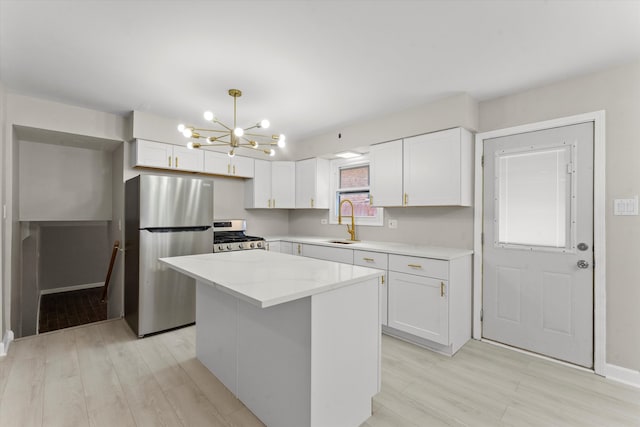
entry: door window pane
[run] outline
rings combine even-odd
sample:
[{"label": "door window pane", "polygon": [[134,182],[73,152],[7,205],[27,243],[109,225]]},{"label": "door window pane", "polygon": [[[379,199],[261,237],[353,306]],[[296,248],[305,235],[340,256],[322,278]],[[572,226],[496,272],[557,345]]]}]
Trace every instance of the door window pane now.
[{"label": "door window pane", "polygon": [[567,246],[569,226],[570,204],[570,175],[568,168],[570,161],[570,148],[564,146],[550,149],[497,155],[496,162],[496,186],[498,221],[498,243],[562,248]]}]

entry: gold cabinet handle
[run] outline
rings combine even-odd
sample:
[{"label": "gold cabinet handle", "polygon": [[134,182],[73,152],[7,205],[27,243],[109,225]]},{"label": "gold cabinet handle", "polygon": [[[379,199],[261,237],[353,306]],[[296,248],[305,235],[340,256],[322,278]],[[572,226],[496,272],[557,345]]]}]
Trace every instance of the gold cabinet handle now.
[{"label": "gold cabinet handle", "polygon": [[442,283],[441,281],[440,290],[441,297],[444,297],[445,295],[445,286],[443,281]]},{"label": "gold cabinet handle", "polygon": [[231,166],[232,165],[228,164],[228,174],[231,174]]},{"label": "gold cabinet handle", "polygon": [[418,264],[408,264],[408,267],[420,269],[422,268],[422,266]]},{"label": "gold cabinet handle", "polygon": [[268,241],[266,244],[266,250],[269,251],[270,251],[270,245]]},{"label": "gold cabinet handle", "polygon": [[271,208],[271,199],[268,199],[268,207]]},{"label": "gold cabinet handle", "polygon": [[275,199],[273,199],[272,204],[273,204],[273,208],[277,207],[276,206],[276,202]]},{"label": "gold cabinet handle", "polygon": [[297,252],[300,256],[301,252],[301,246],[299,243],[297,246]]},{"label": "gold cabinet handle", "polygon": [[179,159],[176,155],[175,160],[175,167],[178,168],[178,163]]},{"label": "gold cabinet handle", "polygon": [[373,200],[374,200],[372,195],[370,193],[369,198],[369,205],[372,206],[373,206],[374,202],[373,204]]},{"label": "gold cabinet handle", "polygon": [[384,285],[385,283],[385,277],[383,274],[381,277],[381,285]]},{"label": "gold cabinet handle", "polygon": [[314,200],[312,197],[310,200],[311,208],[315,207],[314,206]]},{"label": "gold cabinet handle", "polygon": [[408,204],[408,194],[406,193],[404,193],[404,205],[407,206]]},{"label": "gold cabinet handle", "polygon": [[372,258],[364,257],[363,260],[367,262],[374,262],[374,259]]},{"label": "gold cabinet handle", "polygon": [[235,176],[236,172],[236,167],[237,166],[233,165],[233,173]]},{"label": "gold cabinet handle", "polygon": [[168,156],[168,166],[171,167],[172,165],[172,160],[171,156]]}]

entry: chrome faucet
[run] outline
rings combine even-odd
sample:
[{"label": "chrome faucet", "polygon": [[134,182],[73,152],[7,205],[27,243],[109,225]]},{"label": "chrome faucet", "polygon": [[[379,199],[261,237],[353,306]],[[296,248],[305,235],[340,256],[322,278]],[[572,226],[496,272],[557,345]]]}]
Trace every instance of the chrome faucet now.
[{"label": "chrome faucet", "polygon": [[339,207],[338,224],[342,224],[342,205],[345,203],[349,203],[351,206],[351,226],[347,225],[347,230],[350,235],[350,241],[356,241],[355,230],[355,220],[354,207],[352,202],[348,199],[345,199],[340,202]]}]

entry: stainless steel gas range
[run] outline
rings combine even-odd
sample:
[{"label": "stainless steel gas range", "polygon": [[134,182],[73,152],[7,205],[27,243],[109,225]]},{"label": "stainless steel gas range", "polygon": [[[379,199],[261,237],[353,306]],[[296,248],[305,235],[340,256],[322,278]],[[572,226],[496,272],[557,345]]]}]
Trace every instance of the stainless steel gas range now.
[{"label": "stainless steel gas range", "polygon": [[224,252],[241,250],[262,249],[266,248],[265,240],[261,237],[249,236],[245,234],[246,228],[246,220],[214,220],[213,225],[213,252]]}]

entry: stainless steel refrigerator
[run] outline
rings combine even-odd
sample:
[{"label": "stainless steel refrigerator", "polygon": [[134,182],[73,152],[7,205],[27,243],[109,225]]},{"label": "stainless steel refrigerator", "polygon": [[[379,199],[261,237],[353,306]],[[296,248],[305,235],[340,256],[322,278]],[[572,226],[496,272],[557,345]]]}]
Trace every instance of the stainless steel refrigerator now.
[{"label": "stainless steel refrigerator", "polygon": [[125,182],[125,319],[135,333],[140,337],[195,322],[195,283],[193,279],[168,268],[159,262],[157,258],[212,252],[213,238],[212,224],[213,218],[213,181],[206,179],[149,175],[140,175]]}]

